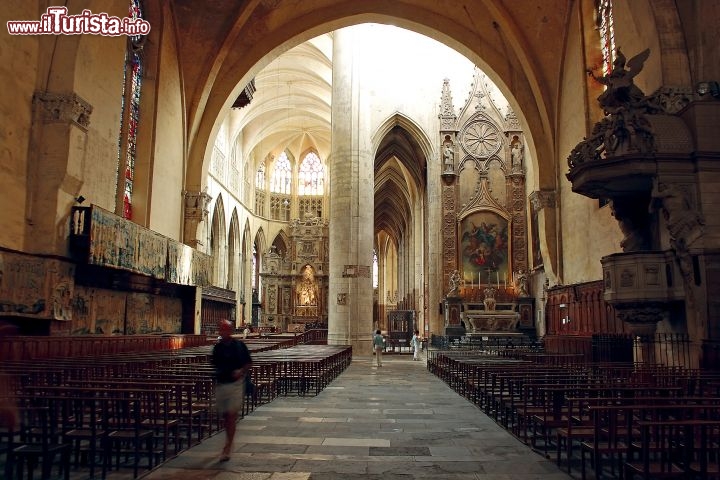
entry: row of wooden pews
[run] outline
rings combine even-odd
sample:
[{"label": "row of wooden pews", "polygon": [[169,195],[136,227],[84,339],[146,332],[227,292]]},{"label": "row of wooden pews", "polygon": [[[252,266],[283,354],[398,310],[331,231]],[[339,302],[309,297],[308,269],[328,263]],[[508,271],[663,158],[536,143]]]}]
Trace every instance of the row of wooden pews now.
[{"label": "row of wooden pews", "polygon": [[[41,478],[49,478],[56,473],[66,479],[79,472],[85,472],[92,478],[104,478],[112,471],[129,468],[135,478],[221,429],[215,406],[213,371],[210,361],[213,344],[170,350],[132,351],[78,358],[60,358],[4,361],[0,368],[5,392],[0,392],[0,400],[17,408],[19,420],[13,427],[0,428],[0,467],[5,479],[32,477],[33,470],[40,469]],[[246,400],[243,415],[281,395],[316,395],[351,363],[352,351],[350,346],[297,345],[286,348],[287,340],[246,339],[254,361],[251,373],[256,389]]]},{"label": "row of wooden pews", "polygon": [[511,355],[490,355],[480,352],[451,350],[431,352],[427,368],[505,428],[547,457],[554,449],[557,463],[570,471],[578,463],[583,480],[591,469],[596,479],[609,475],[630,478],[720,478],[720,374],[669,366],[626,363],[589,363],[579,356],[515,352]]}]

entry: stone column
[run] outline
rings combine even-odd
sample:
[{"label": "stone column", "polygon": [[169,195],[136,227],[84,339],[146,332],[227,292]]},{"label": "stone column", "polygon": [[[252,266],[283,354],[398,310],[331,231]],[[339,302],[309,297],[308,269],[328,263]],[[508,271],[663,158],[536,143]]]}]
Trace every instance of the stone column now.
[{"label": "stone column", "polygon": [[330,275],[328,315],[328,344],[350,344],[356,354],[370,354],[372,334],[372,257],[374,222],[374,173],[369,124],[369,100],[362,97],[361,79],[362,71],[360,48],[356,29],[350,28],[334,32],[333,64],[332,147],[330,158],[330,191],[329,260]]},{"label": "stone column", "polygon": [[541,254],[543,259],[543,266],[545,274],[550,279],[552,283],[559,283],[557,264],[558,266],[557,251],[557,237],[556,233],[557,227],[557,192],[554,190],[539,190],[531,193],[529,199],[534,213],[537,212],[538,228]]},{"label": "stone column", "polygon": [[[183,242],[192,247],[198,249],[201,243],[198,238],[198,228],[199,224],[207,220],[209,212],[208,206],[212,198],[206,191],[199,192],[183,191],[184,199],[184,231]],[[209,249],[209,245],[206,247]]]},{"label": "stone column", "polygon": [[29,152],[31,157],[28,177],[27,220],[27,252],[66,255],[70,211],[84,183],[83,168],[85,161],[87,137],[92,106],[74,93],[36,92],[33,98],[33,127]]}]

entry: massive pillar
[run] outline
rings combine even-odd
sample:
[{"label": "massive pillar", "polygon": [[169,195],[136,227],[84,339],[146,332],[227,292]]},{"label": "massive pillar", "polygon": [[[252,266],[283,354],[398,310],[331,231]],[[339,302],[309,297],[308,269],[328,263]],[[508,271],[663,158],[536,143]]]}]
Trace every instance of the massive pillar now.
[{"label": "massive pillar", "polygon": [[75,93],[36,92],[33,98],[33,129],[29,153],[31,157],[28,179],[26,250],[35,253],[43,253],[65,256],[68,252],[67,241],[69,230],[71,208],[79,195],[84,182],[83,173],[83,165],[92,159],[86,158],[89,122],[93,107]]},{"label": "massive pillar", "polygon": [[334,32],[333,64],[332,145],[330,160],[330,186],[329,262],[330,274],[328,308],[328,344],[351,344],[356,354],[371,354],[372,314],[372,258],[374,222],[374,172],[370,138],[368,99],[363,98],[361,83],[362,63],[356,29],[350,28]]}]

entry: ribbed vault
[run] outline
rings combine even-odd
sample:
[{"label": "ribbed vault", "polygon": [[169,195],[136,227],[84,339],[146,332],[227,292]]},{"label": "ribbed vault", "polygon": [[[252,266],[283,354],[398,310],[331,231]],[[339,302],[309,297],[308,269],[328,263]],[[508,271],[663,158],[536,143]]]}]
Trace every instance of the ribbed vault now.
[{"label": "ribbed vault", "polygon": [[412,225],[412,217],[415,204],[422,197],[420,193],[424,191],[426,179],[426,159],[419,144],[415,138],[401,126],[397,125],[391,129],[381,141],[375,159],[375,234],[377,239],[380,232],[385,232],[397,247]]},{"label": "ribbed vault", "polygon": [[263,159],[270,151],[289,149],[295,156],[311,148],[317,149],[320,158],[326,158],[330,151],[330,117],[332,90],[332,68],[330,38],[322,36],[293,48],[273,61],[255,77],[256,92],[249,106],[232,112],[233,131],[231,137],[242,137],[243,152],[255,151],[255,159]]}]

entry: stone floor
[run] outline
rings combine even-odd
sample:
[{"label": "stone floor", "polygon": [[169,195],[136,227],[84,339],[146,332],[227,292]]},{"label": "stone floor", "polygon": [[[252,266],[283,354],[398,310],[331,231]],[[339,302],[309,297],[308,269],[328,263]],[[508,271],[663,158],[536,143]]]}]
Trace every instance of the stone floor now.
[{"label": "stone floor", "polygon": [[185,452],[144,476],[144,480],[244,480],[407,479],[411,478],[501,480],[518,479],[566,480],[570,478],[553,463],[523,444],[487,417],[474,405],[458,395],[425,368],[425,361],[413,361],[409,355],[385,355],[382,368],[373,367],[371,356],[356,356],[348,369],[316,397],[281,397],[259,408],[239,422],[233,455],[227,463],[218,461],[225,436],[222,432]]}]

